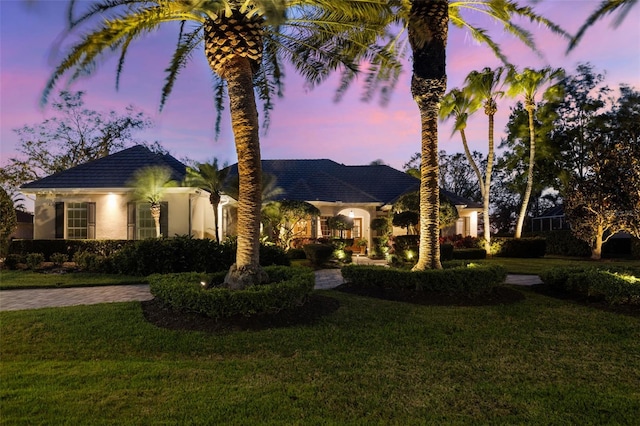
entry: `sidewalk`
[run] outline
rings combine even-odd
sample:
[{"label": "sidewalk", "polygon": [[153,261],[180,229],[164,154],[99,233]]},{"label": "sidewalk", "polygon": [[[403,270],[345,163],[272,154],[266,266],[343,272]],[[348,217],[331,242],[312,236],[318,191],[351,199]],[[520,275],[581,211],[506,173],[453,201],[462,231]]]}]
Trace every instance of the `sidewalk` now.
[{"label": "sidewalk", "polygon": [[[41,289],[7,290],[0,291],[0,311],[10,311],[51,307],[59,307],[79,305],[88,305],[102,303],[151,300],[152,296],[149,291],[149,286],[144,284],[132,285],[105,286],[89,287]],[[343,284],[344,280],[339,269],[324,269],[315,272],[315,289],[325,290],[333,288]],[[528,286],[542,283],[538,276],[530,275],[508,275],[504,283],[513,285]]]}]

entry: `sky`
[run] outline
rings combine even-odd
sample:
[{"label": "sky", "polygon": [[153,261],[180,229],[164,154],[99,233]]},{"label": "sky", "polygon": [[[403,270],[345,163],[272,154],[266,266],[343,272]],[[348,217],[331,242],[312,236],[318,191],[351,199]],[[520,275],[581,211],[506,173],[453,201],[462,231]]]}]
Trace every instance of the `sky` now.
[{"label": "sky", "polygon": [[[310,91],[292,69],[286,73],[284,98],[276,100],[269,130],[260,129],[262,159],[315,159],[326,158],[348,165],[362,165],[377,160],[401,170],[412,155],[420,150],[420,120],[417,107],[410,94],[411,67],[408,61],[396,89],[387,105],[382,107],[378,99],[365,103],[360,100],[362,91],[353,86],[339,103],[333,102],[338,83],[333,77]],[[126,106],[133,105],[154,119],[154,127],[135,134],[136,139],[151,143],[158,140],[176,158],[204,162],[216,157],[220,162],[232,164],[237,161],[227,109],[223,113],[222,131],[216,139],[211,72],[202,55],[196,55],[180,76],[164,110],[159,114],[158,109],[164,74],[177,38],[177,31],[169,30],[150,35],[132,46],[121,79],[119,91],[115,89],[116,57],[105,61],[91,77],[75,82],[69,89],[85,91],[85,107],[99,111],[124,111]],[[14,130],[28,124],[37,124],[52,116],[50,107],[40,108],[39,101],[45,84],[55,64],[52,46],[64,28],[66,1],[40,0],[31,8],[26,0],[0,0],[0,167],[15,155],[20,142]],[[589,62],[600,72],[606,72],[606,83],[614,89],[623,83],[640,89],[640,6],[635,6],[620,27],[613,28],[614,16],[605,17],[589,30],[578,47],[567,56],[567,41],[545,29],[523,21],[518,23],[531,30],[542,56],[538,56],[495,24],[485,22],[473,14],[466,14],[469,20],[487,29],[513,63],[521,67],[561,67],[572,73],[579,63]],[[476,43],[462,30],[450,27],[447,51],[448,88],[461,87],[468,72],[501,65],[489,49]],[[534,5],[536,11],[557,23],[570,33],[574,33],[602,0],[541,0]],[[471,149],[487,154],[487,119],[481,112],[469,120],[467,135]],[[452,135],[451,122],[440,125],[439,147],[451,154],[464,151],[459,135]],[[496,139],[503,137],[512,101],[500,102],[496,122]]]}]

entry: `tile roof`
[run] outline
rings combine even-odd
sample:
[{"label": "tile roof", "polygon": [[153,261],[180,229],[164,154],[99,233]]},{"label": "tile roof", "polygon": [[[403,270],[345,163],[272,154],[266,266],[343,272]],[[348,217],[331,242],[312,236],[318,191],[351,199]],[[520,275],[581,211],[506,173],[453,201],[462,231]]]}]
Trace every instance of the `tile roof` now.
[{"label": "tile roof", "polygon": [[186,166],[170,155],[155,154],[144,146],[137,145],[132,147],[99,159],[91,161],[41,179],[22,185],[21,189],[98,188],[118,188],[131,187],[130,183],[136,171],[142,168],[155,165],[169,167],[172,171],[172,180],[182,181],[186,172]]}]

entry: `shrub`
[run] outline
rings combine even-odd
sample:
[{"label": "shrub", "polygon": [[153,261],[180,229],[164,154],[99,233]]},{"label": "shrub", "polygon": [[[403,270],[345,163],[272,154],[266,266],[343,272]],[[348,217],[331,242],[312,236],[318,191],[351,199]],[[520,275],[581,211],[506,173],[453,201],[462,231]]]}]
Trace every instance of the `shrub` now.
[{"label": "shrub", "polygon": [[606,300],[609,304],[625,304],[640,305],[640,279],[622,270],[600,270],[596,268],[572,267],[565,268],[553,268],[540,274],[542,281],[551,288],[559,292],[576,296]]},{"label": "shrub", "polygon": [[19,263],[23,263],[23,258],[21,255],[17,254],[8,254],[5,259],[4,262],[4,266],[8,269],[13,270],[17,269],[17,267]]},{"label": "shrub", "polygon": [[637,238],[633,237],[631,243],[631,257],[635,259],[640,259],[640,238]]},{"label": "shrub", "polygon": [[479,248],[464,248],[462,249],[456,249],[452,251],[452,259],[461,259],[459,260],[467,259],[471,260],[486,259],[486,250]]},{"label": "shrub", "polygon": [[80,252],[76,252],[73,257],[73,261],[76,263],[77,267],[85,271],[98,272],[102,271],[103,264],[105,258],[97,254],[86,251],[82,251]]},{"label": "shrub", "polygon": [[492,238],[491,250],[492,254],[502,257],[519,258],[533,258],[544,257],[546,250],[546,241],[542,238],[521,238],[517,239],[513,238]]},{"label": "shrub", "polygon": [[313,266],[318,267],[322,266],[330,260],[332,256],[334,251],[334,247],[329,244],[308,244],[303,248],[307,258]]},{"label": "shrub", "polygon": [[29,269],[35,270],[36,269],[45,261],[45,256],[41,253],[29,253],[26,257],[26,263]]},{"label": "shrub", "polygon": [[315,277],[312,271],[306,268],[295,268],[279,266],[264,267],[272,282],[249,287],[243,290],[231,290],[224,287],[216,286],[206,289],[200,284],[209,280],[221,282],[225,274],[219,273],[208,276],[200,273],[163,274],[155,274],[149,277],[151,293],[167,306],[179,311],[196,313],[216,319],[238,316],[248,316],[256,314],[275,313],[302,305],[308,298],[314,287]]},{"label": "shrub", "polygon": [[50,259],[53,263],[54,265],[59,267],[63,265],[68,259],[68,255],[67,255],[63,253],[53,253],[50,257]]},{"label": "shrub", "polygon": [[455,295],[465,295],[470,297],[491,292],[493,288],[503,283],[506,277],[506,269],[496,265],[476,265],[471,263],[465,266],[457,266],[452,268],[438,270],[412,271],[374,266],[348,265],[342,268],[342,274],[344,278],[350,285],[363,288],[373,287],[390,288],[399,288]]},{"label": "shrub", "polygon": [[441,261],[448,261],[454,259],[454,248],[453,244],[445,243],[440,245],[440,257]]},{"label": "shrub", "polygon": [[287,257],[291,260],[306,259],[306,255],[303,248],[290,248],[286,253]]},{"label": "shrub", "polygon": [[570,230],[557,230],[551,231],[537,232],[531,235],[540,237],[546,239],[546,255],[555,255],[581,257],[589,257],[591,254],[591,250],[587,242],[577,239]]}]

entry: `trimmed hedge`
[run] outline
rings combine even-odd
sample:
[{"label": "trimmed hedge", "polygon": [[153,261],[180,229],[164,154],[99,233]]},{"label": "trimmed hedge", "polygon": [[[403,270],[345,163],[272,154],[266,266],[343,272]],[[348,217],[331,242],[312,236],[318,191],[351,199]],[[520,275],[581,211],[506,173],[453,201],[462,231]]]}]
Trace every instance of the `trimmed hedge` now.
[{"label": "trimmed hedge", "polygon": [[35,240],[17,239],[12,241],[9,247],[9,253],[25,256],[30,253],[42,253],[46,260],[51,260],[51,256],[55,253],[66,254],[71,260],[77,252],[87,252],[107,257],[112,255],[126,246],[135,244],[137,241],[129,240],[67,240],[63,239],[41,240]]},{"label": "trimmed hedge", "polygon": [[543,238],[521,238],[517,239],[513,238],[506,238],[498,237],[491,240],[491,250],[492,254],[500,257],[521,258],[535,258],[544,257],[546,250],[546,240]]},{"label": "trimmed hedge", "polygon": [[167,306],[179,311],[196,313],[216,319],[238,316],[249,316],[257,314],[274,313],[299,306],[305,303],[315,284],[315,275],[310,269],[304,268],[277,266],[264,267],[272,283],[251,286],[243,290],[231,290],[225,287],[217,286],[205,289],[200,282],[209,282],[220,283],[224,280],[225,272],[210,275],[195,273],[169,274],[154,274],[148,278],[151,294]]},{"label": "trimmed hedge", "polygon": [[640,305],[640,279],[622,270],[602,270],[595,268],[573,267],[553,268],[540,274],[542,281],[551,288],[562,293],[589,298],[603,299],[612,304],[621,304]]},{"label": "trimmed hedge", "polygon": [[319,267],[328,262],[332,258],[334,251],[333,245],[329,244],[308,244],[303,247],[306,257],[311,263],[314,267]]},{"label": "trimmed hedge", "polygon": [[483,265],[469,264],[465,266],[455,266],[448,269],[417,271],[410,271],[399,269],[376,266],[354,265],[349,265],[342,268],[343,277],[350,285],[362,288],[376,287],[381,288],[397,288],[454,295],[461,294],[470,296],[489,293],[497,286],[504,282],[507,274],[505,268],[495,265]]},{"label": "trimmed hedge", "polygon": [[[465,260],[463,259],[471,260],[486,259],[486,250],[479,248],[464,248],[462,249],[454,249],[452,253],[452,259],[457,260]],[[442,244],[441,248],[445,246]],[[441,259],[442,257],[442,250],[441,252]]]}]

